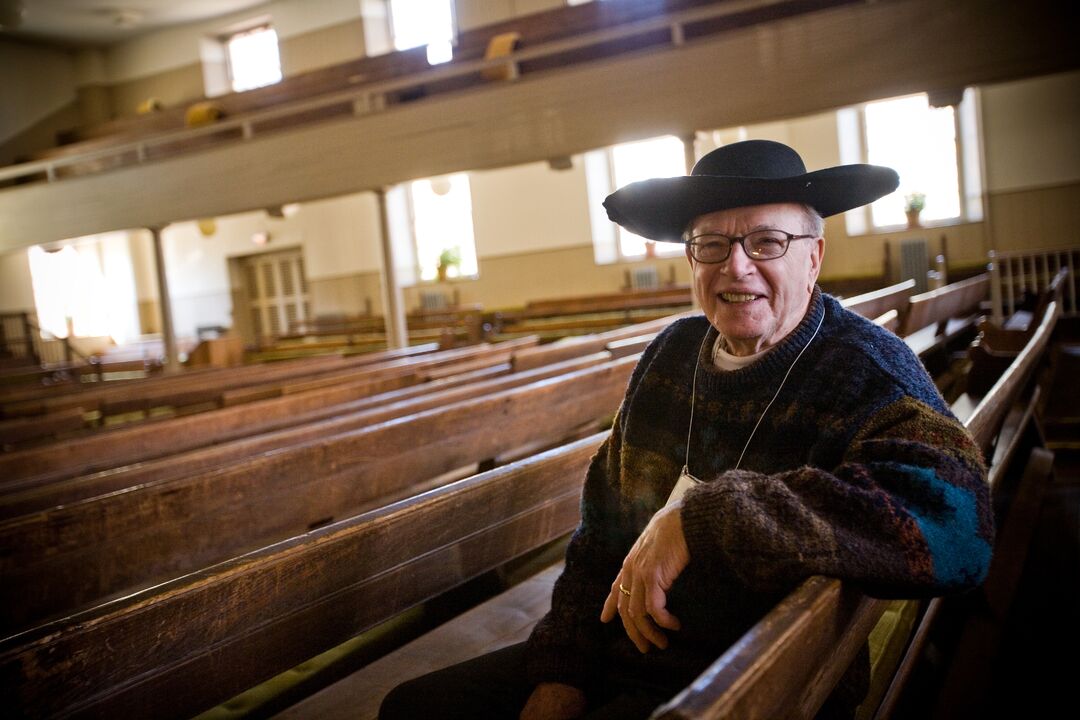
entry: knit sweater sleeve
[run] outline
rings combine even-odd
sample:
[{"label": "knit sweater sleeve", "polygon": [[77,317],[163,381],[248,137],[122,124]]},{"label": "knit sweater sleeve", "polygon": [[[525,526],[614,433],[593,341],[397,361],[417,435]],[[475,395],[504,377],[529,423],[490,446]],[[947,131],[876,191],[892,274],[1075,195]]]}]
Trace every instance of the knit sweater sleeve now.
[{"label": "knit sweater sleeve", "polygon": [[785,588],[816,573],[856,581],[870,594],[885,597],[920,597],[964,590],[981,582],[989,566],[993,536],[993,519],[981,456],[970,435],[955,418],[904,392],[896,392],[891,400],[873,411],[856,431],[840,465],[830,471],[807,466],[771,475],[739,470],[727,472],[687,493],[681,514],[692,562],[719,563],[750,586],[765,589]]}]

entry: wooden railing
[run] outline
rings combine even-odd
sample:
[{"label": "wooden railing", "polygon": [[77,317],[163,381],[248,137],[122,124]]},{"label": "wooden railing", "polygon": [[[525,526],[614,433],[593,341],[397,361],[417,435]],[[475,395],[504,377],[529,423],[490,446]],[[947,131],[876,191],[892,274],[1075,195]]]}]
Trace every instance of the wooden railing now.
[{"label": "wooden railing", "polygon": [[429,94],[442,88],[455,89],[469,85],[486,70],[519,66],[523,63],[565,58],[572,62],[586,62],[635,49],[635,40],[648,38],[650,48],[659,47],[649,36],[667,32],[666,47],[679,47],[690,40],[783,17],[850,3],[855,0],[723,0],[699,7],[692,7],[538,44],[492,60],[468,59],[332,92],[225,119],[210,125],[155,133],[103,147],[97,144],[81,153],[72,146],[71,154],[0,169],[0,182],[55,181],[78,165],[80,174],[140,164],[190,149],[203,150],[208,142],[240,143],[280,130],[323,120],[325,112],[346,105],[355,117],[384,111],[391,100],[414,93]]},{"label": "wooden railing", "polygon": [[1047,288],[1059,270],[1066,267],[1069,271],[1069,276],[1062,290],[1061,312],[1063,317],[1075,317],[1080,315],[1080,305],[1078,295],[1077,271],[1080,267],[1080,245],[1066,248],[1035,250],[1025,250],[1001,252],[989,251],[989,267],[992,281],[991,292],[994,322],[1001,325],[1020,308],[1024,300],[1036,296]]}]

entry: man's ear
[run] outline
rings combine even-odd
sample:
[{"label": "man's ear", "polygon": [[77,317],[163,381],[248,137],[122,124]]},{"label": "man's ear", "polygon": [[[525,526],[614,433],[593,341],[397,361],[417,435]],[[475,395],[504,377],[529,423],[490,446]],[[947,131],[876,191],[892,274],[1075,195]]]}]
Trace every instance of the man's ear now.
[{"label": "man's ear", "polygon": [[824,238],[817,238],[811,248],[810,255],[810,262],[811,262],[808,287],[811,293],[819,277],[824,254],[824,247],[825,245]]},{"label": "man's ear", "polygon": [[694,267],[694,260],[691,254],[689,244],[684,244],[684,248],[685,256],[689,264],[692,272]]}]

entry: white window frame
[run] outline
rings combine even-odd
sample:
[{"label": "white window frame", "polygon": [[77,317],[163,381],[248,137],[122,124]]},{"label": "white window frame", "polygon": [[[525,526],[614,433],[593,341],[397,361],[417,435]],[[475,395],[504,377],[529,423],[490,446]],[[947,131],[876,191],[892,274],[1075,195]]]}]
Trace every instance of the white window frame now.
[{"label": "white window frame", "polygon": [[[623,248],[623,237],[632,233],[608,220],[602,204],[604,199],[616,189],[615,146],[584,153],[589,208],[594,250],[594,259],[597,264],[627,263],[648,260],[683,256],[685,252],[683,244],[668,242],[654,242],[654,256],[650,258],[646,251],[639,253],[626,253]],[[665,136],[657,136],[654,140]]]},{"label": "white window frame", "polygon": [[[260,21],[240,29],[233,30],[219,37],[223,50],[229,88],[231,92],[242,92],[272,85],[280,82],[284,77],[280,54],[280,40],[275,29],[268,19]],[[254,33],[267,32],[273,33],[277,50],[277,68],[276,79],[256,85],[244,85],[238,88],[232,53],[230,49],[230,44],[239,37],[256,34]]]},{"label": "white window frame", "polygon": [[[414,183],[429,182],[440,178],[435,177],[406,182],[389,189],[386,196],[390,240],[394,250],[394,272],[400,285],[412,286],[438,282],[438,277],[424,277],[417,231],[417,212],[412,190]],[[469,231],[463,241],[471,244],[471,248],[462,248],[464,256],[472,255],[476,263],[473,273],[461,269],[446,278],[451,281],[474,280],[479,278],[479,255],[476,242],[471,179],[468,173],[454,173],[446,177],[463,176],[468,183],[469,195]]]},{"label": "white window frame", "polygon": [[453,0],[444,0],[450,15],[449,37],[443,38],[433,38],[426,42],[410,44],[399,43],[395,20],[394,5],[393,0],[386,0],[386,14],[391,42],[394,50],[405,50],[426,45],[429,66],[449,62],[453,56],[453,47],[458,34],[458,28],[456,4]]},{"label": "white window frame", "polygon": [[[984,214],[983,194],[985,186],[983,170],[980,115],[979,110],[980,100],[977,88],[966,88],[959,103],[952,105],[955,134],[955,151],[958,187],[959,212],[956,216],[930,220],[923,218],[920,223],[924,227],[940,227],[982,221]],[[865,109],[870,102],[837,111],[837,129],[842,163],[869,163],[869,147]],[[844,213],[848,236],[893,232],[905,229],[906,223],[874,225],[871,204]],[[902,203],[904,187],[902,178],[897,200]],[[896,100],[913,95],[885,99]]]}]

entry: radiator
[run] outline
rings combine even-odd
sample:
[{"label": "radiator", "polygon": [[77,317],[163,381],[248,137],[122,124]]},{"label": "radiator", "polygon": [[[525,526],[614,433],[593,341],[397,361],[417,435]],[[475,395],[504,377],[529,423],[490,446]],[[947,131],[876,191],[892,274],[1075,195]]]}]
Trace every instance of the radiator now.
[{"label": "radiator", "polygon": [[901,274],[900,281],[911,279],[915,281],[915,294],[922,293],[928,291],[928,280],[927,275],[929,263],[926,239],[911,239],[901,241],[900,252],[900,270]]},{"label": "radiator", "polygon": [[652,289],[656,289],[660,286],[657,269],[654,266],[634,268],[631,274],[631,288],[635,290]]}]

